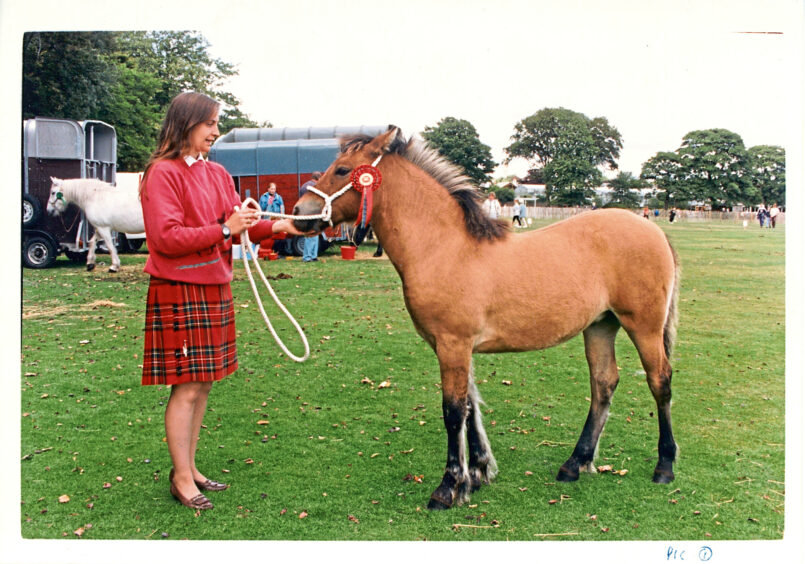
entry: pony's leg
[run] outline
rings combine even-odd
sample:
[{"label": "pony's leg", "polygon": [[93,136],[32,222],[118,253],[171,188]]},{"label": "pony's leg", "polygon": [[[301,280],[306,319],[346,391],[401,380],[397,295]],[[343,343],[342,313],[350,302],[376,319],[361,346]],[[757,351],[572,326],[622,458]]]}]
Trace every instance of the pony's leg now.
[{"label": "pony's leg", "polygon": [[643,338],[638,337],[633,339],[638,350],[646,374],[647,382],[657,405],[659,429],[658,452],[658,462],[655,468],[652,479],[655,483],[666,484],[674,480],[673,464],[676,460],[678,449],[674,439],[671,420],[671,403],[672,395],[671,391],[672,369],[666,355],[661,334]]},{"label": "pony's leg", "polygon": [[561,466],[556,479],[560,481],[574,481],[578,479],[580,470],[595,473],[593,461],[597,452],[600,435],[608,417],[612,396],[619,381],[619,377],[614,348],[615,338],[620,326],[614,315],[608,314],[603,320],[593,324],[584,331],[585,352],[590,372],[591,392],[591,403],[588,415],[580,437],[570,458]]},{"label": "pony's leg", "polygon": [[120,261],[114,241],[112,237],[110,228],[104,227],[102,228],[96,228],[96,234],[100,234],[109,252],[111,261],[111,265],[108,272],[117,272],[120,267]]},{"label": "pony's leg", "polygon": [[494,478],[497,472],[497,464],[492,452],[483,424],[481,411],[479,406],[482,402],[473,378],[473,369],[471,364],[469,377],[467,426],[468,432],[469,472],[471,491],[477,490],[481,485],[490,483]]},{"label": "pony's leg", "polygon": [[663,329],[650,330],[642,329],[650,324],[636,322],[629,317],[621,318],[621,322],[637,349],[646,374],[647,382],[657,405],[659,428],[658,453],[658,462],[653,473],[653,481],[657,483],[669,483],[674,479],[673,466],[677,456],[678,449],[673,436],[671,420],[671,389],[672,369],[666,354],[663,338]]},{"label": "pony's leg", "polygon": [[468,413],[468,378],[471,360],[471,352],[469,347],[445,351],[445,347],[437,345],[437,354],[440,365],[443,401],[442,403],[445,427],[447,432],[447,460],[445,473],[439,486],[432,494],[428,504],[428,509],[447,509],[456,504],[460,505],[468,499],[470,480],[465,456],[466,428],[466,421]]},{"label": "pony's leg", "polygon": [[87,271],[93,271],[96,265],[96,249],[98,233],[96,229],[93,234],[88,243],[89,247],[87,258],[87,262],[86,267]]}]

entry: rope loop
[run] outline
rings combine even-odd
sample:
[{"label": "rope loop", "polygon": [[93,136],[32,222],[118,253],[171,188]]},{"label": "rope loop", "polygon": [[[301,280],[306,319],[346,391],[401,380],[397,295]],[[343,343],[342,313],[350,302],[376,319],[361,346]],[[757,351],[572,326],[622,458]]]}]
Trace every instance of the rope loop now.
[{"label": "rope loop", "polygon": [[[284,353],[293,360],[301,363],[308,359],[310,354],[310,347],[304,331],[288,309],[282,304],[259,265],[257,253],[252,250],[252,245],[248,236],[248,231],[244,231],[241,235],[242,251],[242,259],[256,302],[266,324],[275,340]],[[254,264],[260,277],[276,304],[292,324],[300,337],[304,347],[304,352],[303,356],[294,355],[286,346],[275,330],[265,310],[252,274],[247,255],[250,251]],[[253,198],[247,198],[243,203],[243,207],[254,204],[259,210],[259,205]]]}]

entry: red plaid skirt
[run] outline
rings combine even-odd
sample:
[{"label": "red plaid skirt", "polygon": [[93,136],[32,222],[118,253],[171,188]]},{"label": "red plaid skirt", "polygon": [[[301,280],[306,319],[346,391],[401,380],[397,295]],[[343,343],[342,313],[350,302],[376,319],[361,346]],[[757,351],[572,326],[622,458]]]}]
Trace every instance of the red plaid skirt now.
[{"label": "red plaid skirt", "polygon": [[172,385],[190,382],[207,382],[220,380],[238,368],[233,300],[229,284],[215,285],[203,285],[171,281],[152,277],[147,294],[142,385]]}]

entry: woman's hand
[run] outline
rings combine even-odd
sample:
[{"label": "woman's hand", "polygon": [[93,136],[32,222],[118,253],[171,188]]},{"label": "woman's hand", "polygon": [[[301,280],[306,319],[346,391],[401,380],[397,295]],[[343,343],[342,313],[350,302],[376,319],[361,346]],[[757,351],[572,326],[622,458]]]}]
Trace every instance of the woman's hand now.
[{"label": "woman's hand", "polygon": [[284,232],[292,235],[303,236],[307,237],[316,234],[316,231],[311,231],[303,232],[297,229],[293,224],[293,220],[285,218],[273,222],[272,228],[274,233]]},{"label": "woman's hand", "polygon": [[231,215],[224,224],[228,227],[233,235],[239,235],[254,226],[260,219],[259,211],[251,207],[244,207],[246,208],[241,208]]}]

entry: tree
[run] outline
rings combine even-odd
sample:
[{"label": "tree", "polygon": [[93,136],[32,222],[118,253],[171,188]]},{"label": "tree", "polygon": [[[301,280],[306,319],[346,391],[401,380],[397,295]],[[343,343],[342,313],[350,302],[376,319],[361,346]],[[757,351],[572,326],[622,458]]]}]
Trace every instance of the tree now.
[{"label": "tree", "polygon": [[546,186],[546,195],[549,202],[562,205],[578,205],[587,203],[594,195],[592,188],[599,185],[603,177],[599,167],[616,169],[622,143],[621,134],[602,117],[590,119],[583,114],[563,108],[545,108],[516,123],[512,143],[504,149],[507,154],[506,164],[515,158],[524,158],[536,169],[542,171]]},{"label": "tree", "polygon": [[521,180],[526,184],[545,184],[544,170],[541,168],[532,168],[528,170],[526,176]]},{"label": "tree", "polygon": [[115,35],[115,48],[102,56],[107,63],[113,66],[116,80],[97,112],[97,118],[113,125],[116,130],[118,142],[117,162],[120,171],[142,171],[156,146],[159,129],[165,110],[156,100],[163,87],[162,83],[150,70],[143,55],[149,53],[150,41],[141,33],[121,33]]},{"label": "tree", "polygon": [[638,178],[635,178],[631,172],[622,171],[614,178],[606,182],[612,190],[611,198],[604,207],[635,208],[640,204],[641,195],[639,191],[641,188],[645,187],[646,183]]},{"label": "tree", "polygon": [[253,127],[257,125],[238,109],[239,99],[223,89],[224,80],[237,73],[233,66],[208,54],[209,42],[199,33],[182,31],[160,31],[156,32],[38,32],[25,34],[23,48],[23,119],[38,115],[79,120],[100,119],[115,127],[118,140],[118,165],[120,170],[137,171],[143,168],[155,146],[160,125],[171,100],[182,91],[193,90],[205,93],[223,103],[219,127],[224,134],[230,127]]},{"label": "tree", "polygon": [[494,192],[496,197],[500,203],[502,205],[513,202],[515,198],[515,192],[511,188],[501,187],[493,187],[490,191]]},{"label": "tree", "polygon": [[777,180],[781,177],[784,186],[784,151],[780,148],[758,148],[752,152],[746,150],[740,135],[724,129],[695,130],[686,135],[677,151],[658,153],[643,165],[641,178],[652,180],[658,188],[664,192],[665,203],[693,200],[710,203],[713,207],[726,207],[739,203],[751,206],[760,202],[763,188],[776,195],[780,185]]},{"label": "tree", "polygon": [[784,148],[777,146],[761,145],[748,148],[749,162],[749,175],[752,183],[760,192],[760,199],[768,205],[776,203],[781,206],[785,206],[785,189],[786,185],[785,170],[785,152]]},{"label": "tree", "polygon": [[86,119],[94,114],[108,96],[115,79],[114,67],[103,58],[102,53],[111,49],[113,42],[111,34],[103,32],[53,32],[49,33],[25,33],[23,37],[22,109],[23,119],[39,116]]},{"label": "tree", "polygon": [[136,133],[136,137],[131,140],[131,146],[150,147],[147,151],[140,150],[135,158],[129,159],[125,153],[118,161],[134,170],[141,170],[155,146],[160,124],[170,102],[175,96],[184,91],[195,91],[204,93],[221,102],[222,108],[219,118],[219,129],[222,135],[234,127],[257,127],[256,123],[238,109],[239,101],[235,96],[221,88],[226,79],[237,74],[232,65],[209,55],[209,42],[199,33],[187,31],[157,31],[153,32],[125,32],[117,34],[119,53],[118,65],[127,64],[140,76],[154,84],[155,89],[150,97],[140,96],[141,103],[146,104],[150,101],[156,108],[156,120],[149,120],[150,127],[143,127]]},{"label": "tree", "polygon": [[444,157],[453,163],[463,168],[466,173],[473,181],[479,185],[490,182],[489,174],[492,173],[497,164],[492,158],[491,147],[481,142],[476,129],[469,121],[452,117],[445,117],[434,127],[426,126],[422,135],[424,139]]},{"label": "tree", "polygon": [[689,132],[684,138],[677,152],[680,164],[680,174],[686,189],[690,194],[689,199],[709,201],[714,207],[729,206],[738,203],[750,204],[756,203],[760,195],[758,190],[751,185],[748,173],[748,155],[741,137],[737,134],[724,129],[710,129]]},{"label": "tree", "polygon": [[674,152],[659,152],[643,164],[640,179],[652,181],[657,190],[657,196],[663,203],[666,208],[670,205],[677,205],[680,200],[687,200],[691,198],[684,185],[680,180],[681,163],[678,155]]}]

